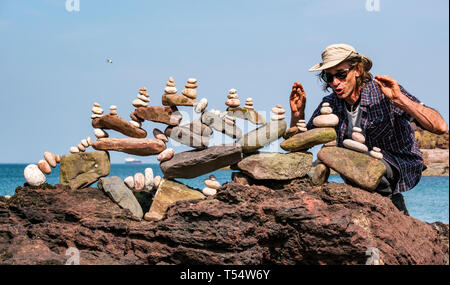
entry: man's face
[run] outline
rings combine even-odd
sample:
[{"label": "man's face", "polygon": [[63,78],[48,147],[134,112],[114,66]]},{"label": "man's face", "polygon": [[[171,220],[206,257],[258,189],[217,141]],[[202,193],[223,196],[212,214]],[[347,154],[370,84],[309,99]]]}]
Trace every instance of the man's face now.
[{"label": "man's face", "polygon": [[[350,97],[353,93],[356,87],[356,77],[360,75],[359,65],[349,71],[347,75],[344,79],[340,79],[334,76],[332,82],[328,83],[329,85],[338,97],[345,100]],[[325,72],[331,75],[335,75],[336,73],[340,73],[344,72],[352,66],[347,62],[343,62],[338,65],[331,68],[325,70]]]}]

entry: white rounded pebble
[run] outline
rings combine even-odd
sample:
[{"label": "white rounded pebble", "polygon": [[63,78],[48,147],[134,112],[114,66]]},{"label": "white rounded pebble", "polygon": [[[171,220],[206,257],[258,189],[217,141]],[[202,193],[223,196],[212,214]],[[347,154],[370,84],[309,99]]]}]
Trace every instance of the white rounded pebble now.
[{"label": "white rounded pebble", "polygon": [[181,93],[185,96],[191,99],[196,99],[197,97],[197,93],[196,89],[193,89],[187,88],[181,91]]},{"label": "white rounded pebble", "polygon": [[229,94],[236,94],[237,92],[237,90],[235,89],[230,89],[229,92]]},{"label": "white rounded pebble", "polygon": [[330,147],[337,146],[337,141],[335,140],[330,142],[329,142],[325,144],[324,143],[324,147]]},{"label": "white rounded pebble", "polygon": [[93,107],[92,109],[92,113],[99,115],[102,115],[104,112],[104,110],[98,107]]},{"label": "white rounded pebble", "polygon": [[355,132],[362,133],[362,129],[358,127],[353,127],[352,131]]},{"label": "white rounded pebble", "polygon": [[239,98],[237,94],[230,94],[226,97],[229,99],[238,99]]},{"label": "white rounded pebble", "polygon": [[147,105],[147,103],[139,99],[136,99],[132,101],[132,105],[137,108],[140,107],[146,107]]},{"label": "white rounded pebble", "polygon": [[285,115],[272,115],[271,118],[272,121],[282,120],[285,119]]},{"label": "white rounded pebble", "polygon": [[174,87],[169,86],[164,89],[164,90],[166,94],[176,94],[178,90],[176,89],[178,88]]},{"label": "white rounded pebble", "polygon": [[8,200],[12,197],[8,195],[5,195],[4,198]]},{"label": "white rounded pebble", "polygon": [[142,126],[140,122],[137,122],[133,120],[130,120],[129,123],[138,128],[140,128]]},{"label": "white rounded pebble", "polygon": [[80,152],[84,152],[86,149],[81,143],[77,145],[78,148]]},{"label": "white rounded pebble", "polygon": [[299,127],[306,128],[307,126],[307,124],[305,123],[297,123],[298,128]]},{"label": "white rounded pebble", "polygon": [[331,105],[327,102],[323,102],[325,103],[322,103],[322,107],[328,107]]},{"label": "white rounded pebble", "polygon": [[279,115],[281,115],[285,113],[286,111],[284,109],[278,108],[272,108],[272,113]]},{"label": "white rounded pebble", "polygon": [[206,196],[212,196],[216,195],[217,191],[216,189],[208,188],[210,187],[205,187],[202,191],[202,193]]},{"label": "white rounded pebble", "polygon": [[94,102],[93,106],[96,107],[101,107],[101,105],[99,103],[95,102]]},{"label": "white rounded pebble", "polygon": [[137,97],[139,99],[143,101],[144,102],[148,102],[146,103],[150,102],[150,99],[147,97],[143,95],[138,94]]},{"label": "white rounded pebble", "polygon": [[368,152],[368,147],[365,145],[361,143],[357,142],[353,140],[347,139],[346,138],[343,142],[344,147],[350,149],[360,152],[364,153]]},{"label": "white rounded pebble", "polygon": [[70,148],[70,152],[73,153],[79,153],[80,152],[78,148],[73,146]]},{"label": "white rounded pebble", "polygon": [[29,164],[24,170],[24,175],[25,179],[29,185],[34,186],[38,186],[42,184],[46,181],[46,177],[45,176],[36,164]]},{"label": "white rounded pebble", "polygon": [[60,163],[61,161],[61,157],[59,154],[55,156],[55,159],[56,163]]},{"label": "white rounded pebble", "polygon": [[153,186],[154,182],[154,174],[152,168],[146,168],[144,172],[145,180],[145,187],[143,187],[147,190],[151,190]]},{"label": "white rounded pebble", "polygon": [[353,140],[363,144],[365,143],[365,139],[364,135],[363,135],[359,132],[353,132],[352,134],[352,138]]},{"label": "white rounded pebble", "polygon": [[47,162],[52,168],[56,167],[57,164],[55,155],[52,153],[47,151],[45,152],[44,153],[44,158]]},{"label": "white rounded pebble", "polygon": [[332,114],[332,108],[330,107],[322,107],[320,110],[321,114],[325,115],[330,114]]},{"label": "white rounded pebble", "polygon": [[306,123],[306,120],[302,119],[301,119],[297,121],[299,122],[297,123]]},{"label": "white rounded pebble", "polygon": [[88,146],[89,148],[89,144],[87,140],[87,139],[82,139],[81,142],[82,145],[87,148]]},{"label": "white rounded pebble", "polygon": [[158,161],[163,162],[169,160],[174,157],[174,152],[175,152],[173,148],[169,148],[167,149],[166,149],[159,154],[157,158]]},{"label": "white rounded pebble", "polygon": [[370,156],[371,156],[377,159],[381,159],[379,160],[383,159],[383,154],[381,152],[377,152],[372,150],[372,151],[369,152]]},{"label": "white rounded pebble", "polygon": [[202,113],[208,105],[208,100],[206,98],[202,98],[197,104],[194,109],[195,112],[198,113]]},{"label": "white rounded pebble", "polygon": [[47,161],[45,160],[41,160],[37,162],[39,163],[37,164],[39,169],[40,169],[42,173],[47,174],[47,175],[51,173],[51,168]]},{"label": "white rounded pebble", "polygon": [[136,173],[134,176],[134,184],[135,190],[143,190],[145,186],[145,178],[144,174],[140,173]]},{"label": "white rounded pebble", "polygon": [[336,126],[339,122],[339,118],[334,114],[329,114],[327,115],[320,115],[314,118],[313,122],[314,126],[319,127],[332,127]]},{"label": "white rounded pebble", "polygon": [[230,107],[236,107],[240,106],[240,102],[239,99],[228,99],[227,101],[226,99],[225,105],[229,106]]},{"label": "white rounded pebble", "polygon": [[93,143],[91,137],[87,137],[86,140],[87,141],[89,146],[92,146]]},{"label": "white rounded pebble", "polygon": [[102,116],[103,115],[92,114],[91,117],[91,119],[101,118]]},{"label": "white rounded pebble", "polygon": [[300,132],[304,132],[308,131],[308,129],[304,127],[298,127],[298,128]]},{"label": "white rounded pebble", "polygon": [[174,78],[173,77],[169,77],[169,82],[173,82],[172,83],[174,82]]},{"label": "white rounded pebble", "polygon": [[372,150],[376,152],[381,152],[381,149],[377,147],[373,147]]},{"label": "white rounded pebble", "polygon": [[101,129],[94,129],[94,135],[98,138],[105,138],[110,136],[103,130]]},{"label": "white rounded pebble", "polygon": [[189,78],[187,81],[187,83],[191,84],[195,84],[197,81],[197,79],[193,78]]},{"label": "white rounded pebble", "polygon": [[129,176],[124,179],[124,183],[129,187],[127,188],[134,189],[134,178],[131,176]]}]

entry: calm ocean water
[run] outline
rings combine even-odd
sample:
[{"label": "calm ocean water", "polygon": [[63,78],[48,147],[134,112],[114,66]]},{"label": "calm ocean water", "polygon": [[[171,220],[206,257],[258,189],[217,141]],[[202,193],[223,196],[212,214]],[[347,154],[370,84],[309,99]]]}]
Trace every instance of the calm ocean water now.
[{"label": "calm ocean water", "polygon": [[[430,222],[441,221],[445,223],[449,223],[449,177],[422,177],[420,183],[413,189],[404,194],[407,208],[411,216],[423,221]],[[23,171],[27,164],[0,164],[0,196],[9,195],[13,195],[16,187],[24,184],[25,180],[23,176]],[[136,165],[116,164],[112,164],[110,176],[118,176],[123,179],[138,172],[143,173],[145,168],[151,167],[155,175],[163,176],[158,164],[140,164]],[[193,188],[201,189],[204,187],[203,180],[211,174],[215,175],[221,184],[231,181],[231,170],[221,170],[192,179],[176,179]],[[59,164],[47,178],[47,182],[53,185],[59,183]],[[333,182],[343,182],[341,178],[337,175],[332,175],[329,180]]]}]

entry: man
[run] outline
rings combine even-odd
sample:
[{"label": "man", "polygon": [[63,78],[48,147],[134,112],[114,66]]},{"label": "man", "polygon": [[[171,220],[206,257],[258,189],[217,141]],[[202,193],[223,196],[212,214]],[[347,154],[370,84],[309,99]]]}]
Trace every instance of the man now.
[{"label": "man", "polygon": [[[327,47],[322,53],[322,62],[312,67],[309,71],[320,71],[319,77],[324,85],[324,91],[331,88],[333,92],[324,98],[311,117],[307,125],[308,129],[314,128],[312,122],[315,117],[319,115],[322,103],[328,102],[333,109],[333,113],[339,117],[339,123],[335,128],[337,135],[337,145],[343,148],[343,140],[351,137],[353,127],[360,127],[366,138],[365,144],[370,148],[377,147],[382,149],[383,161],[387,170],[376,191],[382,195],[390,197],[397,208],[404,213],[408,214],[401,192],[412,189],[419,182],[424,166],[422,156],[414,136],[414,131],[410,123],[413,120],[423,128],[434,133],[441,134],[447,130],[447,124],[438,112],[421,104],[419,100],[410,94],[392,78],[386,75],[378,75],[373,78],[370,72],[373,63],[368,57],[356,52],[353,47],[345,44],[334,44]],[[290,97],[291,115],[291,128],[300,119],[304,119],[304,112],[306,101],[306,95],[301,83],[295,82]]]}]

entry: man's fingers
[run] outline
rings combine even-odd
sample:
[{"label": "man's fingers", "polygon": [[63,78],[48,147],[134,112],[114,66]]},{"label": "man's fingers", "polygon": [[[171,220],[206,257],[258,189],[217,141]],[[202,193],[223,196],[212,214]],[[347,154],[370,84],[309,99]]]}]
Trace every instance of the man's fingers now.
[{"label": "man's fingers", "polygon": [[377,79],[381,81],[393,83],[396,81],[391,77],[387,75],[378,75],[374,77],[376,78],[374,79]]}]

